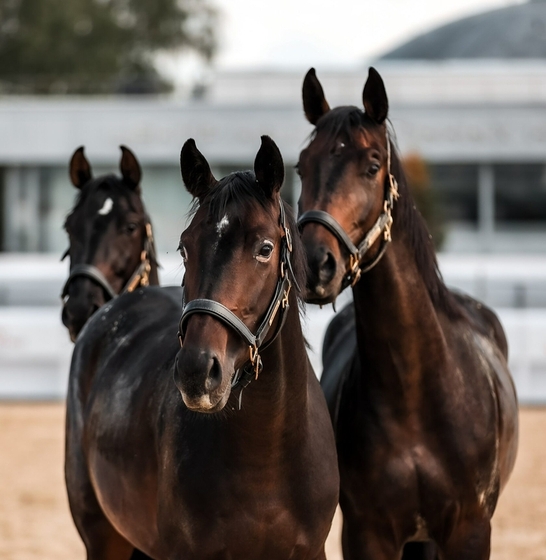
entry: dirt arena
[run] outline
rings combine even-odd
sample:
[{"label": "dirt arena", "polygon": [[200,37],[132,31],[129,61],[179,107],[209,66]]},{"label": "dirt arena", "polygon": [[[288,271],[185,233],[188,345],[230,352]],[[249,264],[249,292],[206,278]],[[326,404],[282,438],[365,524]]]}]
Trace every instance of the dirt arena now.
[{"label": "dirt arena", "polygon": [[[0,560],[76,560],[85,558],[84,550],[72,522],[68,509],[63,480],[63,442],[64,408],[61,404],[0,404]],[[523,409],[521,413],[520,449],[515,471],[509,484],[500,501],[493,523],[493,560],[545,560],[546,554],[546,409]],[[341,560],[339,545],[339,520],[337,517],[327,546],[328,560]]]}]

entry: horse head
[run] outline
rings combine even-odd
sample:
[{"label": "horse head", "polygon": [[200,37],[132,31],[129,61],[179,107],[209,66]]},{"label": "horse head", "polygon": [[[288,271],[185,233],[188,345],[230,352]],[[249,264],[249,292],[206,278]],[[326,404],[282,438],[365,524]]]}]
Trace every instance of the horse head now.
[{"label": "horse head", "polygon": [[73,184],[80,192],[74,207],[67,217],[64,226],[69,238],[70,245],[64,256],[70,256],[70,275],[63,289],[63,304],[62,320],[74,341],[90,316],[106,302],[124,291],[130,291],[138,285],[147,285],[149,281],[158,283],[150,222],[140,196],[141,169],[136,157],[128,148],[121,146],[122,156],[120,164],[121,178],[114,175],[104,175],[93,179],[90,165],[85,156],[83,147],[77,148],[70,161],[70,177]]},{"label": "horse head", "polygon": [[188,140],[181,150],[182,177],[188,191],[195,197],[197,209],[189,226],[180,237],[180,251],[185,263],[185,304],[179,332],[181,346],[175,366],[174,377],[186,406],[191,410],[210,413],[220,411],[229,399],[233,380],[243,371],[258,376],[261,366],[259,353],[262,343],[266,346],[282,327],[282,315],[287,305],[290,283],[288,276],[292,246],[283,203],[280,197],[280,190],[284,177],[283,159],[275,143],[265,135],[254,162],[254,172],[236,172],[216,181],[206,159],[198,150],[193,140]]},{"label": "horse head", "polygon": [[392,202],[398,196],[396,181],[391,172],[391,147],[386,124],[388,101],[383,81],[377,72],[371,67],[363,92],[364,111],[354,106],[343,106],[331,109],[313,68],[307,73],[303,86],[303,104],[306,117],[315,127],[310,143],[300,154],[297,169],[302,181],[302,189],[299,204],[300,217],[299,224],[308,259],[307,301],[320,304],[332,302],[344,288],[357,282],[362,272],[372,267],[381,257],[390,238]]}]

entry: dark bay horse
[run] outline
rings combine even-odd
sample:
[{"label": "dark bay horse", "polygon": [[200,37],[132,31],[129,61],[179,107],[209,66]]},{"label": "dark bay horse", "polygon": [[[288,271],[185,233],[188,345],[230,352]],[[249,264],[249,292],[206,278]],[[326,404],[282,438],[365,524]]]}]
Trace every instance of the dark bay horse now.
[{"label": "dark bay horse", "polygon": [[270,138],[264,136],[254,164],[255,173],[238,171],[216,182],[207,162],[190,139],[181,150],[182,179],[198,205],[190,225],[181,236],[180,251],[185,261],[184,312],[181,318],[181,289],[149,288],[127,293],[104,306],[89,320],[75,344],[67,401],[66,480],[72,516],[86,547],[88,560],[128,560],[135,548],[157,560],[251,559],[325,559],[324,546],[338,499],[339,481],[334,437],[325,399],[308,359],[300,322],[298,285],[305,283],[305,258],[299,238],[291,240],[296,221],[279,196],[285,172],[279,150]]},{"label": "dark bay horse", "polygon": [[71,181],[80,191],[76,204],[66,219],[64,227],[69,237],[70,245],[64,256],[70,256],[70,275],[62,290],[63,305],[62,320],[68,331],[73,342],[90,316],[105,303],[123,292],[133,291],[137,286],[155,285],[159,284],[151,223],[143,204],[140,194],[141,169],[137,159],[128,148],[121,146],[122,156],[120,163],[121,178],[114,175],[104,175],[93,179],[90,165],[85,156],[83,147],[78,148],[72,156],[69,168]]},{"label": "dark bay horse", "polygon": [[517,451],[518,417],[515,389],[507,367],[507,344],[501,325],[493,312],[474,299],[450,292],[441,280],[431,239],[410,195],[387,125],[388,102],[382,78],[372,67],[363,92],[364,111],[353,106],[330,109],[313,68],[307,73],[303,87],[303,105],[308,120],[316,126],[308,146],[301,152],[298,167],[302,182],[299,226],[308,257],[307,301],[319,304],[332,303],[345,287],[352,286],[354,303],[335,317],[328,329],[323,350],[324,368],[322,383],[328,401],[336,435],[341,480],[340,503],[344,518],[342,541],[345,560],[397,560],[401,558],[439,558],[443,560],[486,560],[490,554],[490,522],[500,492],[511,474]]}]

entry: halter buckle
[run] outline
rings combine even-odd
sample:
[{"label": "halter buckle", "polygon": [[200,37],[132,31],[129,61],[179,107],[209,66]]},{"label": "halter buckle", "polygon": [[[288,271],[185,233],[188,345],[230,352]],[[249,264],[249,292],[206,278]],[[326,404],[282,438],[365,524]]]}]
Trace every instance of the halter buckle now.
[{"label": "halter buckle", "polygon": [[291,233],[289,228],[288,227],[284,227],[285,231],[286,242],[287,248],[290,253],[292,252],[293,245]]},{"label": "halter buckle", "polygon": [[263,367],[262,361],[257,346],[249,346],[250,361],[254,371],[256,381]]},{"label": "halter buckle", "polygon": [[393,174],[389,172],[390,190],[390,194],[393,200],[398,200],[400,195],[399,196],[398,184],[396,179]]},{"label": "halter buckle", "polygon": [[289,294],[291,289],[291,285],[289,282],[287,289],[285,290],[281,304],[283,309],[286,309],[289,305]]},{"label": "halter buckle", "polygon": [[384,240],[387,242],[391,242],[392,240],[391,230],[393,222],[393,219],[389,211],[388,215],[388,219],[386,224],[385,225],[384,236]]},{"label": "halter buckle", "polygon": [[349,262],[350,274],[352,278],[351,283],[351,288],[359,281],[361,274],[359,255],[355,253],[350,254]]},{"label": "halter buckle", "polygon": [[147,287],[149,284],[149,274],[151,270],[151,266],[149,260],[146,260],[146,261],[140,284],[143,287]]}]

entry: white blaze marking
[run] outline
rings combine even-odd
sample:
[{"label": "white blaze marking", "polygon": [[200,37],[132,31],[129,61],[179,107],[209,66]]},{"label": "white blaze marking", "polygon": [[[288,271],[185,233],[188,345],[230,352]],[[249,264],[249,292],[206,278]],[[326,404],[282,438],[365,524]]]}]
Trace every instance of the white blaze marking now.
[{"label": "white blaze marking", "polygon": [[223,218],[217,223],[216,228],[216,230],[218,234],[218,238],[213,244],[213,250],[215,253],[218,247],[219,240],[220,240],[225,230],[229,224],[229,220],[227,214],[223,216]]},{"label": "white blaze marking", "polygon": [[221,236],[226,228],[229,224],[229,220],[227,214],[220,220],[216,227],[217,233]]},{"label": "white blaze marking", "polygon": [[98,212],[99,215],[106,215],[110,213],[113,207],[113,201],[111,198],[107,198],[104,203],[103,206]]}]

